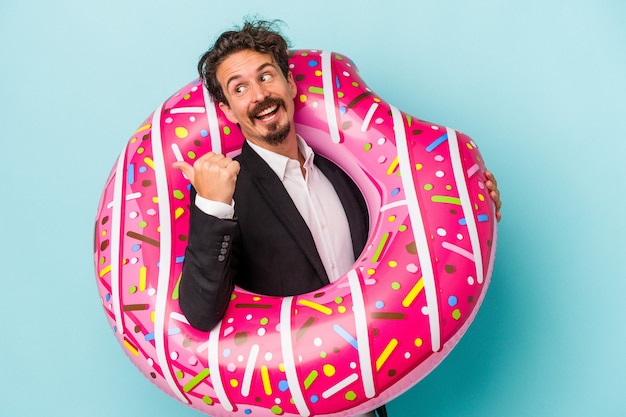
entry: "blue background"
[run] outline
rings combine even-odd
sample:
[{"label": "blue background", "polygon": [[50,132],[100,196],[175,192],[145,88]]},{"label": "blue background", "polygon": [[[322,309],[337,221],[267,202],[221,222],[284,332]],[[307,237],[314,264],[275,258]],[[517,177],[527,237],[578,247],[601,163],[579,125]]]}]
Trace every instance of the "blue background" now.
[{"label": "blue background", "polygon": [[369,86],[389,102],[410,114],[465,131],[477,141],[490,168],[497,174],[504,202],[496,265],[490,290],[473,326],[451,355],[418,385],[389,405],[391,416],[626,416],[626,340],[625,201],[626,107],[626,2],[602,0],[358,1],[154,1],[143,0],[73,1],[2,0],[0,7],[0,335],[0,411],[6,416],[194,416],[201,415],[163,394],[137,372],[116,341],[102,311],[96,288],[92,257],[92,231],[100,192],[117,156],[132,133],[154,108],[195,76],[196,60],[218,33],[235,25],[249,12],[287,21],[286,33],[296,48],[331,49],[353,58]]}]

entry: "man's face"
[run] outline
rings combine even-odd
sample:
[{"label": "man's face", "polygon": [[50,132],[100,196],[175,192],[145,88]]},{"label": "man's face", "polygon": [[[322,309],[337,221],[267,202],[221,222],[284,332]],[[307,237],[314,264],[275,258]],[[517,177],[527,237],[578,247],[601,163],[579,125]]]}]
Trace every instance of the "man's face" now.
[{"label": "man's face", "polygon": [[220,108],[231,122],[238,123],[244,136],[253,143],[264,147],[281,143],[291,135],[295,138],[295,133],[293,120],[294,110],[294,101],[297,91],[291,72],[286,78],[270,55],[250,50],[243,50],[230,55],[219,64],[216,73],[217,79],[223,91],[228,103],[219,103]]}]

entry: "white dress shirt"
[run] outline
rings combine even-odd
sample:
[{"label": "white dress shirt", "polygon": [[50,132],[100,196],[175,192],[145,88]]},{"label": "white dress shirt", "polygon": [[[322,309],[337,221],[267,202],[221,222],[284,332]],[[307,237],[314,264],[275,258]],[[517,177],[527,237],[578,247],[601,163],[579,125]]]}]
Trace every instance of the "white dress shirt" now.
[{"label": "white dress shirt", "polygon": [[[305,171],[304,177],[299,161],[291,159],[248,142],[251,147],[265,161],[281,180],[286,190],[311,231],[315,244],[331,283],[348,271],[354,262],[354,253],[348,221],[340,199],[331,183],[313,163],[314,153],[302,138],[298,137],[298,147],[305,160],[303,167]],[[221,218],[233,218],[235,201],[231,205],[208,200],[200,196],[196,196],[195,204],[205,213]]]}]

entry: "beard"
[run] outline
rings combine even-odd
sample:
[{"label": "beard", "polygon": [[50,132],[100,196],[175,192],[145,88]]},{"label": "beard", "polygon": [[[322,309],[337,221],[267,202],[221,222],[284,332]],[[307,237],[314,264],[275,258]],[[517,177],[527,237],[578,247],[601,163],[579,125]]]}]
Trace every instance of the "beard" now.
[{"label": "beard", "polygon": [[263,140],[270,145],[274,146],[282,143],[288,135],[291,129],[291,125],[289,121],[283,125],[279,127],[278,123],[273,123],[268,126],[268,132],[264,137],[263,135]]},{"label": "beard", "polygon": [[[271,123],[267,125],[268,133],[261,138],[270,145],[274,146],[282,143],[286,138],[291,130],[291,124],[289,120],[285,124],[281,125],[277,122]],[[248,116],[253,123],[256,123],[256,115],[257,115],[264,110],[276,106],[281,107],[286,110],[285,102],[280,98],[268,97],[267,99],[257,105],[249,112]]]}]

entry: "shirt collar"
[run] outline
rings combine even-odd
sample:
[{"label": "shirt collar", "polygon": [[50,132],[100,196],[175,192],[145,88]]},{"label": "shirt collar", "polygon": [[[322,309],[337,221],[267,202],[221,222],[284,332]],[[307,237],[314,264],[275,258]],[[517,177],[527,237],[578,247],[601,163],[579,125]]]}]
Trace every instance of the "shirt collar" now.
[{"label": "shirt collar", "polygon": [[[247,141],[250,146],[270,167],[282,181],[284,180],[286,173],[288,162],[292,159],[274,152]],[[314,152],[308,145],[301,136],[297,135],[298,145],[299,150],[305,158],[304,167],[307,171],[312,167],[314,156]]]}]

